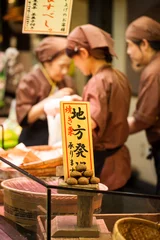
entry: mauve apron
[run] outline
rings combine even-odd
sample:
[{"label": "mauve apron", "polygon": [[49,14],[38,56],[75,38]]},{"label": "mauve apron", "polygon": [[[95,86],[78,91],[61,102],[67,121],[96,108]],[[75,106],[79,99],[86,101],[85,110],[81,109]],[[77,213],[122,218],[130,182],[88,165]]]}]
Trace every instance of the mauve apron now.
[{"label": "mauve apron", "polygon": [[111,156],[116,153],[119,149],[121,149],[122,146],[119,146],[119,147],[112,149],[106,149],[102,151],[94,151],[94,161],[95,171],[95,175],[96,177],[100,177],[100,174],[103,167],[105,161],[107,157]]}]

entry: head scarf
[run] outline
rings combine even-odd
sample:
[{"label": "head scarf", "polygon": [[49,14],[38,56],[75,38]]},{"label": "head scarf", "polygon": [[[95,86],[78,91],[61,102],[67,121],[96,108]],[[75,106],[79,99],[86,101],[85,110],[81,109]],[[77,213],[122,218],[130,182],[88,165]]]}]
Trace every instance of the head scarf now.
[{"label": "head scarf", "polygon": [[92,52],[93,53],[92,55],[98,58],[103,58],[103,57],[105,54],[105,49],[108,48],[109,52],[112,56],[116,56],[116,54],[113,47],[114,43],[113,39],[111,38],[110,34],[97,27],[90,24],[86,24],[86,25],[79,26],[74,29],[69,35],[67,38],[67,48],[75,51],[76,52],[79,48],[83,47]]},{"label": "head scarf", "polygon": [[64,50],[65,50],[67,43],[67,39],[60,37],[54,37],[50,36],[43,39],[38,46],[35,51],[36,56],[39,61],[43,63],[44,62],[52,60],[57,54]]},{"label": "head scarf", "polygon": [[126,31],[126,39],[133,41],[138,41],[144,39],[148,40],[149,41],[160,41],[160,23],[156,21],[151,18],[144,16],[142,16],[131,23],[128,27]]}]

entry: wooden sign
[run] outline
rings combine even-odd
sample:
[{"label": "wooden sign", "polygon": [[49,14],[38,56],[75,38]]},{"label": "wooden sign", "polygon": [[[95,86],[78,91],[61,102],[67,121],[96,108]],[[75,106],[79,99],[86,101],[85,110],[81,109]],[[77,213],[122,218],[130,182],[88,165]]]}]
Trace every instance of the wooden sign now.
[{"label": "wooden sign", "polygon": [[92,132],[91,125],[90,110],[89,103],[87,102],[75,102],[71,101],[73,102],[61,102],[60,109],[61,114],[62,130],[63,155],[63,159],[64,175],[65,180],[70,176],[70,172],[74,169],[77,164],[86,164],[87,168],[94,171],[93,149],[92,142]]},{"label": "wooden sign", "polygon": [[70,26],[71,15],[72,9],[73,0],[25,0],[25,6],[23,24],[23,28],[22,32],[25,33],[33,33],[33,34],[37,33],[41,34],[68,35]]}]

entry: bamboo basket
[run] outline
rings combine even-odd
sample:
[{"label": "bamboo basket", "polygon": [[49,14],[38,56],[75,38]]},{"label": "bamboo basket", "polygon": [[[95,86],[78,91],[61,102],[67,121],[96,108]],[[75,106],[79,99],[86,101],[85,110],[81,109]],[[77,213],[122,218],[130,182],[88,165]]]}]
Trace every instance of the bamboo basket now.
[{"label": "bamboo basket", "polygon": [[[34,181],[27,178],[23,177],[21,178],[14,178],[3,181],[1,184],[4,189],[4,212],[6,217],[28,229],[32,230],[36,230],[36,222],[37,216],[43,214],[39,207],[40,206],[46,210],[47,199],[46,188]],[[51,211],[52,215],[56,215],[75,214],[77,213],[77,195],[62,194],[58,194],[54,188],[51,195]],[[94,198],[93,207],[95,213],[99,211],[101,207],[102,199],[102,194],[97,194]],[[55,181],[49,181],[49,184],[55,184]]]},{"label": "bamboo basket", "polygon": [[[40,161],[29,162],[22,165],[21,168],[25,169],[25,170],[34,175],[39,176],[55,176],[56,174],[56,166],[64,165],[63,164],[63,159],[62,155],[58,155],[58,156],[52,158],[44,161],[38,160]],[[27,148],[30,149],[34,151],[43,152],[48,152],[52,150],[56,150],[60,149],[59,147],[55,147],[47,145],[42,145],[38,146],[32,146]]]},{"label": "bamboo basket", "polygon": [[[62,166],[63,164],[63,159],[61,155],[55,158],[44,161],[35,161],[24,164],[19,167],[34,175],[39,177],[56,176],[56,167],[58,166]],[[22,174],[16,170],[10,167],[1,167],[0,170],[0,177],[1,181],[9,178],[22,177]],[[27,148],[32,150],[41,152],[45,151],[49,151],[58,149],[58,147],[56,147],[45,145],[41,145],[39,146],[35,146],[27,147]],[[10,149],[7,151],[1,152],[0,155],[5,158],[7,158],[8,154],[14,153],[16,159],[16,153],[18,157],[18,155],[25,154],[19,149]],[[30,156],[25,156],[25,158],[28,158]]]},{"label": "bamboo basket", "polygon": [[126,217],[128,218],[123,218],[117,221],[116,222],[113,229],[113,234],[112,239],[115,240],[159,240],[160,238],[160,224],[147,220],[142,219],[138,218]]}]

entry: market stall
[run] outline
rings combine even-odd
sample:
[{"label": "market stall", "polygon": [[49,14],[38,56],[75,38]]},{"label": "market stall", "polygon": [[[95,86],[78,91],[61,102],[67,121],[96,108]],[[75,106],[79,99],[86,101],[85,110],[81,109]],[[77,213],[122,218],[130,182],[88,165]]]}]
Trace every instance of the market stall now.
[{"label": "market stall", "polygon": [[[141,219],[138,221],[147,220],[152,221],[148,223],[144,221],[143,224],[150,224],[144,227],[142,231],[144,236],[145,228],[148,234],[144,239],[148,240],[149,233],[153,233],[155,229],[156,233],[153,234],[160,234],[158,225],[156,224],[160,221],[159,206],[160,198],[157,196],[132,193],[117,192],[107,191],[103,189],[90,189],[87,187],[80,188],[75,186],[65,186],[61,184],[57,184],[57,181],[46,181],[31,175],[21,169],[20,170],[21,174],[23,172],[24,177],[15,179],[5,180],[2,184],[5,190],[4,197],[4,214],[7,219],[11,219],[18,227],[19,225],[28,232],[32,231],[36,234],[38,239],[44,240],[49,239],[56,239],[56,236],[52,237],[56,217],[58,217],[64,225],[70,226],[72,221],[66,221],[66,219],[76,218],[78,209],[75,207],[78,206],[80,212],[93,211],[93,219],[96,219],[99,226],[99,236],[91,238],[94,239],[114,239],[118,240],[115,235],[115,227],[118,220],[126,218],[135,218]],[[79,207],[76,196],[82,195],[86,197],[92,195],[99,195],[101,198],[94,199],[93,206],[91,203],[86,210],[83,206]],[[70,236],[59,238],[57,239],[77,239]],[[118,209],[109,214],[106,211],[113,209],[113,207]],[[94,214],[95,209],[98,208],[98,213]],[[95,220],[91,220],[92,224],[95,225]],[[137,230],[132,230],[135,231],[141,232],[141,228]],[[35,197],[38,187],[39,193]],[[68,226],[64,233],[69,231]],[[79,239],[85,239],[85,237],[80,237]],[[83,226],[83,231],[87,229]],[[63,180],[59,179],[59,183]]]}]

